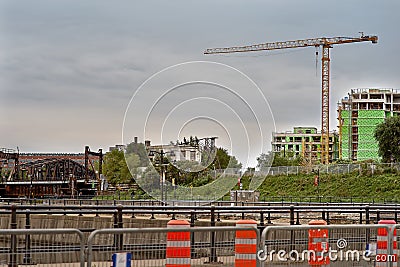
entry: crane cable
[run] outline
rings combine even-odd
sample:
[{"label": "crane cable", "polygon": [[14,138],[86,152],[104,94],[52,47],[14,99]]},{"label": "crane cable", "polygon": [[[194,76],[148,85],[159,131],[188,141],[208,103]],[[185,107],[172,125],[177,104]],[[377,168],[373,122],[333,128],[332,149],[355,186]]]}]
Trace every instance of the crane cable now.
[{"label": "crane cable", "polygon": [[315,57],[316,55],[315,60],[315,74],[317,78],[318,76],[318,57],[319,53],[318,48],[319,50],[318,46],[315,46]]},{"label": "crane cable", "polygon": [[[302,47],[299,49],[294,50],[290,51],[280,52],[271,53],[273,52],[258,54],[259,55],[254,55],[240,54],[242,55],[237,54],[233,55],[229,55],[228,53],[224,54],[208,54],[211,55],[218,56],[228,58],[234,57],[235,58],[253,58],[271,56],[283,55],[287,54],[298,53],[304,50],[305,49],[307,49],[307,47]],[[263,52],[261,51],[256,51],[259,52]]]}]

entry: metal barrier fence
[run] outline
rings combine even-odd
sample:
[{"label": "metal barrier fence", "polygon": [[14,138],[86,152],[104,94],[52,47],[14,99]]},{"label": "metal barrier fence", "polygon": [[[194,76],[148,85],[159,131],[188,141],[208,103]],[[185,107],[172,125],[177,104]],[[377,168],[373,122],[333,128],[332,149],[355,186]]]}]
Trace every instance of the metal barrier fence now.
[{"label": "metal barrier fence", "polygon": [[133,223],[134,227],[142,227],[152,222],[153,227],[159,227],[164,225],[157,225],[158,219],[166,220],[180,218],[191,220],[191,226],[207,226],[195,224],[196,219],[203,219],[203,223],[209,222],[209,226],[214,226],[216,222],[225,220],[250,219],[260,220],[260,226],[272,223],[288,223],[292,225],[304,224],[313,219],[323,219],[329,224],[341,224],[345,223],[360,224],[378,223],[380,219],[388,219],[399,222],[400,208],[399,204],[383,205],[337,205],[273,206],[268,205],[260,206],[204,206],[200,207],[186,206],[158,206],[154,207],[142,206],[65,206],[55,206],[39,205],[35,206],[13,205],[0,207],[0,228],[5,229],[9,227],[13,229],[22,228],[74,228],[87,229],[84,231],[91,231],[91,229],[113,228],[121,228],[125,225]]},{"label": "metal barrier fence", "polygon": [[[266,168],[265,170],[260,170],[255,172],[254,175],[290,175],[307,174],[312,173],[313,170],[318,170],[322,173],[331,174],[345,174],[357,172],[362,173],[378,174],[386,172],[400,172],[400,162],[392,163],[366,163],[352,164],[354,163],[346,164],[312,165],[310,166],[278,166]],[[209,171],[209,175],[212,176],[220,175],[224,173],[226,174],[239,176],[242,174],[240,169],[231,169],[227,170],[221,169]]]},{"label": "metal barrier fence", "polygon": [[0,230],[0,266],[17,267],[22,265],[49,266],[59,266],[84,267],[85,257],[84,252],[85,244],[82,232],[76,229],[25,229],[21,230],[11,229],[6,230]]},{"label": "metal barrier fence", "polygon": [[380,174],[390,172],[400,172],[400,163],[362,163],[360,164],[334,164],[324,165],[302,166],[283,166],[271,167],[266,170],[257,171],[254,175],[289,175],[308,174],[314,171],[319,170],[320,175],[321,173],[329,174],[347,174],[357,172],[361,174]]},{"label": "metal barrier fence", "polygon": [[[148,267],[165,266],[166,260],[167,233],[180,232],[190,232],[190,251],[190,263],[192,267],[217,264],[220,266],[235,266],[235,233],[239,230],[245,230],[254,231],[257,236],[257,245],[260,239],[258,230],[254,227],[219,227],[177,228],[142,228],[120,229],[108,229],[96,230],[89,236],[87,254],[87,267],[109,267],[111,256],[116,253],[131,253],[133,266],[138,267]],[[201,243],[195,240],[203,240]]]},{"label": "metal barrier fence", "polygon": [[[324,249],[329,252],[315,256],[329,258],[326,265],[322,264],[318,265],[337,267],[341,266],[345,267],[350,266],[376,266],[376,254],[377,232],[378,228],[384,228],[389,234],[391,240],[393,240],[393,230],[387,225],[304,225],[300,226],[269,226],[264,229],[261,236],[261,245],[258,257],[261,266],[315,266],[307,262],[314,253],[309,251],[310,245],[310,238],[314,233],[327,233],[326,240],[323,239],[321,234],[318,238],[321,243],[327,242],[321,245],[319,249]],[[393,255],[393,247],[389,246],[388,251],[388,255]],[[391,262],[386,262],[385,266],[398,266]],[[400,225],[395,226],[399,229]]]},{"label": "metal barrier fence", "polygon": [[[176,246],[176,242],[168,240],[168,234],[184,232],[191,236],[186,245],[191,247],[187,261],[192,267],[201,266],[235,266],[237,247],[237,231],[250,231],[256,235],[257,254],[250,258],[257,259],[257,266],[313,266],[308,262],[310,242],[326,242],[324,248],[332,253],[324,255],[331,260],[327,265],[334,267],[344,266],[376,266],[376,249],[378,229],[386,229],[389,242],[395,240],[394,231],[397,227],[397,240],[400,240],[400,225],[316,225],[286,226],[268,226],[259,235],[259,230],[252,226],[220,227],[169,228],[137,228],[103,229],[92,232],[86,240],[82,232],[76,229],[28,229],[18,230],[14,229],[0,230],[0,266],[15,267],[22,265],[76,267],[105,267],[116,266],[114,261],[118,257],[130,254],[131,265],[136,267],[165,266],[167,262],[167,247]],[[396,247],[388,246],[387,255],[394,255]],[[394,262],[387,261],[383,266],[396,266]],[[309,241],[312,234],[320,241]],[[325,241],[321,239],[321,233],[327,233]],[[397,258],[400,257],[397,249]]]},{"label": "metal barrier fence", "polygon": [[216,206],[240,206],[244,205],[248,206],[267,205],[303,205],[312,204],[312,205],[332,203],[348,204],[348,203],[361,205],[376,204],[393,204],[400,203],[400,196],[396,197],[392,197],[372,196],[368,197],[362,196],[351,196],[345,197],[325,195],[313,196],[269,196],[263,195],[258,198],[258,201],[248,200],[236,200],[229,196],[223,196],[220,200],[216,201],[210,198],[210,200],[189,200],[185,201],[179,200],[170,200],[165,203],[157,200],[149,199],[132,199],[129,197],[123,198],[125,197],[110,199],[106,198],[102,199],[103,196],[99,196],[94,199],[71,199],[67,198],[41,199],[13,198],[0,198],[0,204],[6,205],[10,205],[14,204],[36,206],[36,205],[57,206],[70,206],[74,205],[85,206],[89,205],[102,206],[112,205],[115,206],[119,205],[142,206],[183,206],[206,206],[212,204]]}]

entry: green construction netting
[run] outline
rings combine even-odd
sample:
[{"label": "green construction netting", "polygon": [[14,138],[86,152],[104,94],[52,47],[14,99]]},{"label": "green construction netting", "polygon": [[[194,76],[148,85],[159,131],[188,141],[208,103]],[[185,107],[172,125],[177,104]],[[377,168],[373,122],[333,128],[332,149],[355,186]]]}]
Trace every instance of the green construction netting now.
[{"label": "green construction netting", "polygon": [[377,151],[362,150],[358,150],[357,155],[358,160],[363,159],[378,159],[380,158]]},{"label": "green construction netting", "polygon": [[357,125],[360,126],[375,126],[384,122],[384,118],[358,118],[357,121]]},{"label": "green construction netting", "polygon": [[378,145],[377,143],[363,142],[359,142],[358,145],[358,149],[361,150],[369,150],[378,151]]},{"label": "green construction netting", "polygon": [[349,111],[345,110],[341,111],[342,118],[345,118],[343,119],[348,118],[349,114]]},{"label": "green construction netting", "polygon": [[359,135],[369,135],[373,136],[374,135],[375,127],[365,126],[360,126],[359,125],[358,130]]},{"label": "green construction netting", "polygon": [[358,117],[361,118],[385,118],[385,111],[383,110],[358,110]]}]

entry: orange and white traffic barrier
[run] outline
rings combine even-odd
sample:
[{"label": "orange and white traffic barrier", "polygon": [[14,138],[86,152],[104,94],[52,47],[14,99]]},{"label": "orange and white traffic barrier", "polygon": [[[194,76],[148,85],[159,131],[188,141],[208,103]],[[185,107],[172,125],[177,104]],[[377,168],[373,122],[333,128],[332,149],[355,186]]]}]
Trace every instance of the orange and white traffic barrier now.
[{"label": "orange and white traffic barrier", "polygon": [[[253,230],[236,230],[235,245],[235,267],[256,267],[256,263],[257,259],[256,257],[257,253],[257,233]],[[253,226],[257,227],[257,222],[253,220],[240,220],[236,223],[236,227]]]},{"label": "orange and white traffic barrier", "polygon": [[181,228],[183,232],[167,232],[166,262],[166,267],[191,267],[191,258],[190,235],[190,231],[185,231],[183,230],[191,227],[188,221],[182,220],[172,220],[168,222],[167,227],[168,229],[172,229]]},{"label": "orange and white traffic barrier", "polygon": [[[308,251],[314,251],[315,253],[314,255],[310,255],[310,257],[308,260],[308,264],[311,266],[319,266],[323,265],[325,266],[329,266],[330,262],[328,250],[329,250],[329,233],[328,229],[317,229],[309,229],[308,234]],[[327,225],[327,222],[323,220],[311,220],[308,225]]]},{"label": "orange and white traffic barrier", "polygon": [[[396,222],[393,220],[380,220],[377,224],[389,226],[390,231],[393,232],[393,239],[391,244],[389,244],[389,236],[387,228],[378,228],[377,237],[377,244],[376,259],[375,257],[376,263],[376,267],[387,266],[387,262],[392,262],[393,267],[398,267],[398,253],[397,246],[396,227],[395,229]],[[389,253],[390,245],[394,249],[392,254]]]}]

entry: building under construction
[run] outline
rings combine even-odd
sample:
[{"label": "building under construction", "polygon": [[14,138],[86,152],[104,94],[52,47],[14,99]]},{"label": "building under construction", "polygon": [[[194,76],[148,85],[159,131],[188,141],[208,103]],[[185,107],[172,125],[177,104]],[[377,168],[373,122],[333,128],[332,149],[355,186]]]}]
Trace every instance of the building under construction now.
[{"label": "building under construction", "polygon": [[[305,163],[312,164],[317,164],[322,162],[321,157],[321,132],[317,132],[317,128],[313,127],[294,127],[294,131],[278,132],[274,132],[272,135],[272,151],[275,153],[281,153],[285,157],[292,155],[301,156],[304,160]],[[329,133],[329,161],[330,163],[338,159],[338,133],[334,131]]]},{"label": "building under construction", "polygon": [[374,132],[377,125],[383,122],[388,117],[397,116],[400,112],[400,90],[394,89],[383,89],[363,88],[361,89],[352,89],[338,104],[339,136],[340,142],[339,153],[342,159],[348,159],[354,161],[359,161],[371,159],[376,160],[381,160],[378,151],[378,144],[374,136]]}]

